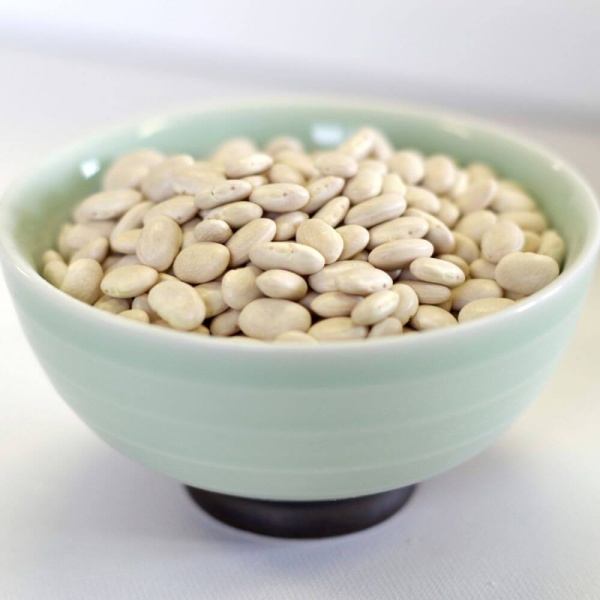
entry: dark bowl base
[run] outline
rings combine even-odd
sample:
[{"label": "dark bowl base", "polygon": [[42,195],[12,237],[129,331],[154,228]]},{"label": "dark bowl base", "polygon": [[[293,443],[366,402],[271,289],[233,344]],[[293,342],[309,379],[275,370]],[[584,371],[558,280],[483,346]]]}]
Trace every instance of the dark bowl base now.
[{"label": "dark bowl base", "polygon": [[324,538],[356,532],[377,524],[390,517],[404,506],[417,486],[413,485],[386,492],[346,499],[322,501],[276,501],[253,499],[227,495],[187,486],[187,491],[196,504],[213,517],[222,522],[236,528],[268,536],[288,538]]}]

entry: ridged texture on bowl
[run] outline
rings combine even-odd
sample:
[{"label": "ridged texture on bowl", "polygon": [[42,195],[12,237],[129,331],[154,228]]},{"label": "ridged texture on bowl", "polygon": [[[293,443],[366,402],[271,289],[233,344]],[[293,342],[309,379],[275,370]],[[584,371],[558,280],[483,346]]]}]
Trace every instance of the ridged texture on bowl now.
[{"label": "ridged texture on bowl", "polygon": [[[587,188],[571,172],[532,149],[486,130],[401,111],[317,106],[204,112],[107,135],[71,149],[44,165],[8,196],[2,217],[5,271],[24,329],[40,361],[59,393],[95,432],[118,450],[150,467],[186,483],[225,493],[273,499],[330,499],[372,493],[417,482],[458,464],[488,446],[540,392],[570,337],[590,281],[597,242],[598,216]],[[140,145],[200,153],[229,135],[242,133],[263,139],[278,133],[294,133],[308,139],[325,126],[341,132],[369,121],[389,132],[395,144],[449,152],[464,160],[481,158],[529,186],[566,239],[569,249],[567,273],[538,295],[504,313],[447,331],[411,335],[403,339],[302,348],[221,341],[131,323],[80,304],[48,286],[30,267],[50,237],[45,224],[56,226],[70,205],[96,185],[97,176],[87,180],[78,175],[81,164],[104,164],[108,158]]]}]

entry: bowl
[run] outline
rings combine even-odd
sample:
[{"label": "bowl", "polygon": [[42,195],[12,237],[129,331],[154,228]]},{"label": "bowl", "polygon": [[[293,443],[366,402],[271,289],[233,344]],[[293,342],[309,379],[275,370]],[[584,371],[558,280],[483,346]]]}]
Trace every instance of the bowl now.
[{"label": "bowl", "polygon": [[[63,149],[41,163],[6,193],[0,208],[0,259],[25,334],[55,389],[90,428],[115,449],[146,466],[194,488],[236,497],[300,503],[356,498],[406,487],[450,469],[480,452],[505,431],[542,390],[573,333],[591,278],[600,240],[599,211],[592,191],[575,171],[551,153],[515,135],[473,121],[401,107],[355,102],[298,99],[289,101],[249,101],[235,105],[207,106],[182,114],[169,114],[109,131]],[[366,342],[324,344],[316,347],[243,343],[228,339],[208,338],[128,322],[74,300],[45,282],[38,272],[41,253],[50,246],[75,202],[98,189],[102,172],[114,157],[140,147],[153,147],[168,153],[188,152],[200,156],[228,137],[244,135],[262,142],[277,134],[294,134],[310,145],[335,145],[354,128],[367,123],[383,130],[396,146],[417,148],[427,153],[446,152],[462,161],[485,161],[504,177],[522,182],[566,241],[568,251],[563,272],[551,285],[505,311],[454,328]]]}]

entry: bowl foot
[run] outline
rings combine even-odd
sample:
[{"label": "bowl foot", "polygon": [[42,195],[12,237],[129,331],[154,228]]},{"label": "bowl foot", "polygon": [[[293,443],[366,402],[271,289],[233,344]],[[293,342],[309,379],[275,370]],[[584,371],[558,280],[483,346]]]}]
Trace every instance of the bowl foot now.
[{"label": "bowl foot", "polygon": [[213,517],[231,526],[263,535],[288,538],[322,538],[346,534],[362,530],[384,521],[405,505],[417,486],[413,485],[386,492],[346,499],[322,501],[275,501],[254,499],[227,495],[187,486],[188,492],[196,504]]}]

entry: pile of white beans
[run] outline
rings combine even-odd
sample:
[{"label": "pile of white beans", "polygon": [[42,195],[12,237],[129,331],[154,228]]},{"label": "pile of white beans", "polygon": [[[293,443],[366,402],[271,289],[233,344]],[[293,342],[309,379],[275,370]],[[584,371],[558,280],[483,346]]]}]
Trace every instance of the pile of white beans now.
[{"label": "pile of white beans", "polygon": [[519,184],[500,179],[490,167],[477,162],[461,168],[450,156],[440,155],[425,157],[415,150],[395,150],[381,133],[365,126],[333,150],[306,151],[299,140],[289,137],[274,138],[261,150],[248,138],[225,141],[209,158],[198,160],[187,154],[168,156],[153,150],[141,150],[117,159],[105,172],[102,191],[86,198],[73,210],[73,222],[62,225],[55,249],[43,254],[43,277],[67,294],[97,308],[136,321],[207,335],[305,343],[373,338],[456,325],[512,306],[515,302],[540,290],[558,276],[565,252],[563,241]]}]

